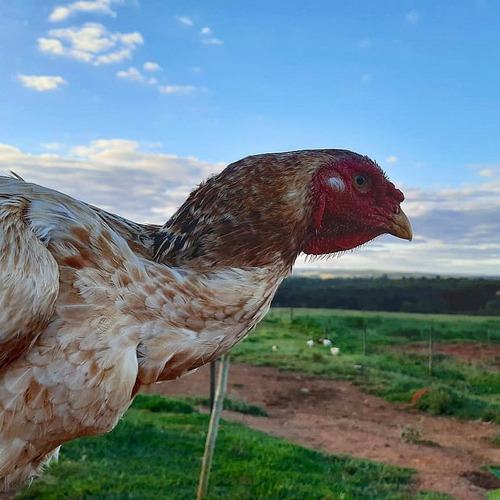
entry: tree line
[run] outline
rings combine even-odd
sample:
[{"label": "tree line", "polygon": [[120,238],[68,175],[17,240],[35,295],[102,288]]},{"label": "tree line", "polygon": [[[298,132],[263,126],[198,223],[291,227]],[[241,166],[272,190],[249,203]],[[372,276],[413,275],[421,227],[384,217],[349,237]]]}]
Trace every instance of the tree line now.
[{"label": "tree line", "polygon": [[326,279],[307,277],[292,277],[286,279],[277,291],[272,305],[276,307],[296,307],[329,308],[360,310],[427,313],[500,315],[500,279],[486,278],[409,277],[394,279],[385,276],[376,278],[342,278]]}]

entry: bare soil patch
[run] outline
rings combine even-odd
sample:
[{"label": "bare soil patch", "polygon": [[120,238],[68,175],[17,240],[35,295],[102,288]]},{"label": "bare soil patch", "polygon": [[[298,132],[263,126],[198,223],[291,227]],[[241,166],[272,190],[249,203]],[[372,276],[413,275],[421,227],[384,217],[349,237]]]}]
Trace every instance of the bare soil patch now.
[{"label": "bare soil patch", "polygon": [[[488,344],[472,342],[461,342],[459,343],[451,343],[447,344],[435,343],[433,347],[435,354],[442,354],[451,355],[467,361],[482,361],[490,363],[498,369],[500,369],[500,345],[496,344]],[[401,348],[406,352],[422,353],[427,354],[428,350],[428,343],[423,343],[421,345],[415,344]]]},{"label": "bare soil patch", "polygon": [[[499,425],[477,421],[463,421],[452,418],[434,417],[408,409],[407,405],[389,403],[377,397],[365,394],[349,383],[308,378],[295,373],[281,372],[273,368],[233,363],[230,368],[227,396],[266,408],[270,417],[258,417],[225,411],[223,417],[305,446],[331,453],[344,453],[385,463],[413,468],[418,470],[418,488],[440,491],[450,494],[458,500],[483,500],[486,491],[500,486],[482,470],[482,466],[500,462],[500,447],[494,445],[492,440],[500,431]],[[206,365],[195,373],[175,381],[164,382],[144,388],[144,392],[157,393],[165,395],[209,395],[210,368]],[[402,438],[402,431],[409,426],[422,429],[421,440],[434,446],[411,443]]]}]

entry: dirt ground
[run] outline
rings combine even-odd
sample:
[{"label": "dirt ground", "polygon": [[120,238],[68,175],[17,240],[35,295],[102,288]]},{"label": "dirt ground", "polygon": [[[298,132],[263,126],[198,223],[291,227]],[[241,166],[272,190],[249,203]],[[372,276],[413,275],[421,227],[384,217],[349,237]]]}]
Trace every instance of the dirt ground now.
[{"label": "dirt ground", "polygon": [[[436,343],[433,348],[434,354],[445,354],[455,356],[469,362],[482,360],[492,367],[496,367],[496,369],[500,370],[500,345],[496,344],[484,344],[472,342],[460,342],[462,343],[442,344]],[[426,354],[428,353],[428,344],[423,344],[419,346],[415,345],[409,346],[402,349],[406,352],[412,352]]]},{"label": "dirt ground", "polygon": [[[458,500],[482,500],[488,489],[500,488],[500,481],[480,468],[485,464],[500,464],[500,448],[492,443],[492,438],[500,432],[500,426],[479,421],[462,421],[452,418],[434,417],[408,409],[406,405],[388,403],[379,398],[365,394],[349,383],[307,378],[297,374],[279,371],[272,368],[233,363],[230,367],[227,396],[255,404],[267,410],[269,417],[259,417],[224,411],[223,418],[243,423],[251,427],[311,448],[337,454],[344,453],[385,463],[413,468],[418,471],[418,488],[446,492]],[[210,370],[207,365],[195,373],[175,381],[160,383],[149,387],[144,391],[170,395],[209,395]],[[434,446],[411,443],[402,438],[402,431],[408,426],[422,429],[421,439],[435,444]],[[459,347],[454,347],[454,354],[458,355]],[[467,343],[463,352],[470,352]],[[497,349],[492,358],[500,354]]]}]

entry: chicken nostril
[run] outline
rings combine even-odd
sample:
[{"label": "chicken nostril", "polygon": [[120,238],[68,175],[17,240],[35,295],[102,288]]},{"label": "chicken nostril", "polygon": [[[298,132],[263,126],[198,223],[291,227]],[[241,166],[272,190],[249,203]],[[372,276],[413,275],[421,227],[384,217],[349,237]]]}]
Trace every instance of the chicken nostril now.
[{"label": "chicken nostril", "polygon": [[399,205],[394,205],[393,208],[393,213],[396,215],[400,214],[401,210]]}]

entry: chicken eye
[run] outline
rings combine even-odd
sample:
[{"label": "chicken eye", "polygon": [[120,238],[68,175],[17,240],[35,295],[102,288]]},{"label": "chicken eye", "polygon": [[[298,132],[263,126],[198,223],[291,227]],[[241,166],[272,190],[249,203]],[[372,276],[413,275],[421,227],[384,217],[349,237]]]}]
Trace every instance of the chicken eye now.
[{"label": "chicken eye", "polygon": [[368,180],[366,176],[362,174],[356,174],[354,177],[354,182],[357,188],[366,188],[368,183]]}]

